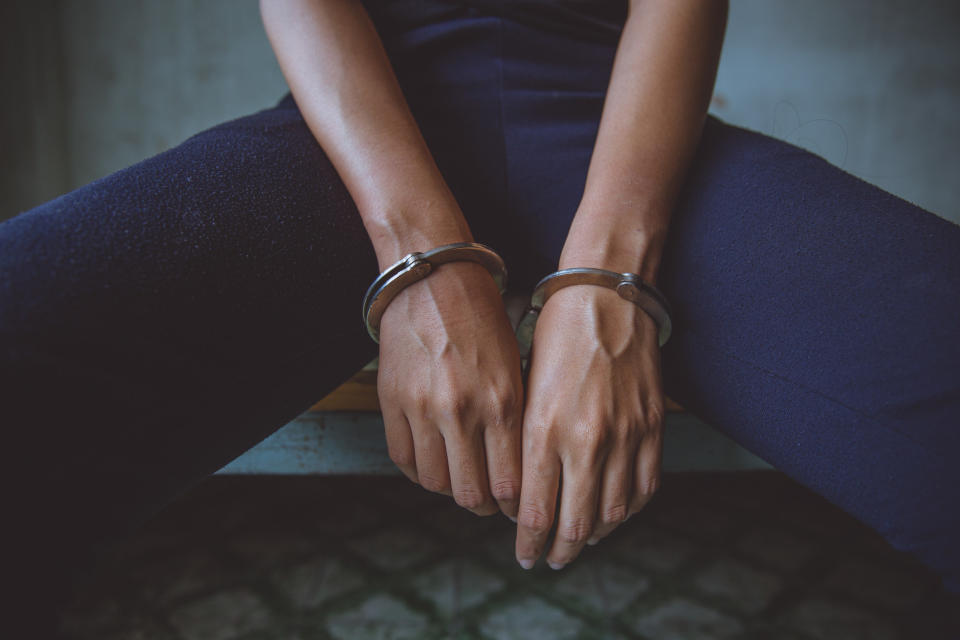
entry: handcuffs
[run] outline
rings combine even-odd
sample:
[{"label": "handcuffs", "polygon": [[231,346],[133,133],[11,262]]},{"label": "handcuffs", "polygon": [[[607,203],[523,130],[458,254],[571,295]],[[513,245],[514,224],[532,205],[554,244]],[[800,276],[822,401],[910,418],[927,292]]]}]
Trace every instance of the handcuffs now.
[{"label": "handcuffs", "polygon": [[[668,340],[672,332],[671,307],[665,296],[653,285],[643,281],[636,273],[623,273],[597,268],[570,268],[556,271],[541,279],[534,288],[530,301],[515,330],[522,366],[523,374],[527,372],[537,318],[550,296],[561,288],[576,284],[594,284],[614,290],[624,299],[635,304],[654,320],[658,328],[658,343],[661,348]],[[383,271],[367,289],[362,305],[363,320],[370,337],[378,344],[380,323],[385,309],[402,289],[426,277],[439,265],[461,260],[479,263],[489,271],[495,282],[501,295],[506,292],[507,270],[502,258],[488,246],[473,242],[459,242],[440,246],[424,252],[415,252],[408,254]]]},{"label": "handcuffs", "polygon": [[389,304],[402,289],[426,277],[439,265],[455,261],[470,261],[479,263],[491,273],[501,295],[506,291],[507,275],[506,267],[501,257],[491,248],[483,244],[471,242],[459,242],[440,246],[424,252],[411,252],[383,271],[368,288],[363,300],[362,307],[363,319],[368,332],[372,339],[379,344],[379,329],[382,316]]}]

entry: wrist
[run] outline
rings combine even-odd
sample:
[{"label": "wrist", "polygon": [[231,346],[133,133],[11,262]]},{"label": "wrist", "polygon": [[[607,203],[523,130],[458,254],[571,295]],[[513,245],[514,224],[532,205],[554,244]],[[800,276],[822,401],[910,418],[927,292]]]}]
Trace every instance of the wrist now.
[{"label": "wrist", "polygon": [[572,225],[559,260],[558,268],[590,267],[610,270],[620,273],[637,273],[642,280],[655,285],[666,234],[666,230],[637,228],[628,224],[604,227],[597,223],[596,219],[586,219],[587,224]]},{"label": "wrist", "polygon": [[438,246],[458,242],[473,242],[474,238],[465,219],[456,203],[439,200],[422,199],[417,201],[380,207],[376,215],[363,216],[364,223],[374,248],[381,272],[411,252],[423,252]]}]

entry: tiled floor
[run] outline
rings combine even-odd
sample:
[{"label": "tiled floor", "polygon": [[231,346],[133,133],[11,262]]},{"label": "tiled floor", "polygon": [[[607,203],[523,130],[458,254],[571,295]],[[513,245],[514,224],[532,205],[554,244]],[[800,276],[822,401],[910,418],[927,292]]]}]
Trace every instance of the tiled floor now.
[{"label": "tiled floor", "polygon": [[419,639],[729,638],[830,639],[949,638],[959,604],[942,593],[934,577],[842,513],[775,472],[666,475],[662,491],[646,510],[563,570],[554,572],[541,563],[527,573],[513,561],[513,524],[501,516],[479,518],[399,477],[215,477],[164,511],[121,550],[116,563],[74,602],[66,626],[76,638],[104,640],[225,640],[414,638]]}]

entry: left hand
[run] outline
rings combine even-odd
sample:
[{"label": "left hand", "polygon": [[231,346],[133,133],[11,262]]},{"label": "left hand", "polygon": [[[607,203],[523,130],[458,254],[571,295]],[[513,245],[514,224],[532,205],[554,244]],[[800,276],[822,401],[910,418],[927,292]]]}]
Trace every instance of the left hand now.
[{"label": "left hand", "polygon": [[522,567],[530,568],[541,554],[553,522],[558,490],[560,495],[557,533],[545,559],[556,570],[575,559],[587,542],[596,543],[634,513],[643,508],[659,486],[664,408],[656,324],[645,312],[610,289],[594,285],[570,285],[552,294],[541,312],[535,329],[522,430],[522,480],[515,556]]}]

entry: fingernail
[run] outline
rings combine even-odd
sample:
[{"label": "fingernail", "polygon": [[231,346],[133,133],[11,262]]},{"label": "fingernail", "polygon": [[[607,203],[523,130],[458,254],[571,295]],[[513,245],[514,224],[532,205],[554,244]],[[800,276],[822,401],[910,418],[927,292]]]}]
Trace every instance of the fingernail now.
[{"label": "fingernail", "polygon": [[562,569],[565,565],[565,563],[558,563],[550,561],[548,561],[548,565],[554,570],[558,570]]},{"label": "fingernail", "polygon": [[599,541],[600,539],[596,537],[593,537],[588,540],[586,544],[592,546],[596,545]]},{"label": "fingernail", "polygon": [[518,562],[523,569],[528,570],[532,568],[534,564],[534,559],[520,559]]}]

